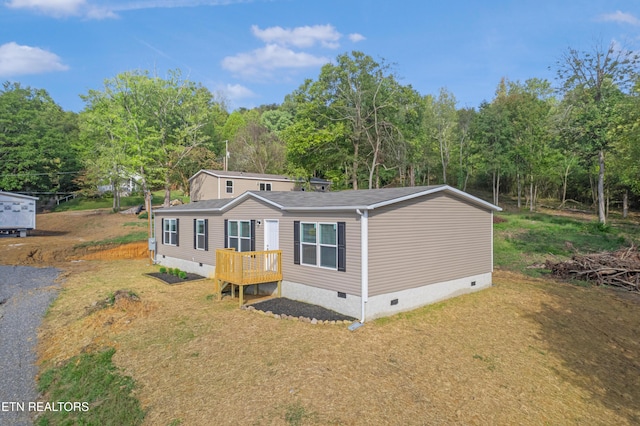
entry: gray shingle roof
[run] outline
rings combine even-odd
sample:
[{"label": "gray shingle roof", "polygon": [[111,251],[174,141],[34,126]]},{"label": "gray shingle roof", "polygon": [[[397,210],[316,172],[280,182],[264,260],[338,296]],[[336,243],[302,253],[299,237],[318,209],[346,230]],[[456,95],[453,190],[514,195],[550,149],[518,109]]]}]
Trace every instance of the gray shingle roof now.
[{"label": "gray shingle roof", "polygon": [[205,200],[197,202],[193,202],[186,204],[179,205],[166,208],[156,209],[155,212],[163,214],[165,213],[187,211],[197,211],[201,210],[208,211],[214,211],[219,210],[234,199],[215,199],[213,200]]},{"label": "gray shingle roof", "polygon": [[302,192],[298,191],[280,192],[255,192],[254,194],[259,198],[263,198],[280,206],[285,209],[327,209],[336,208],[341,209],[348,208],[352,209],[357,208],[368,208],[378,204],[418,194],[430,190],[436,189],[440,186],[425,186],[421,187],[409,187],[363,190],[350,190],[331,192]]},{"label": "gray shingle roof", "polygon": [[392,188],[365,190],[351,190],[332,192],[314,192],[292,191],[279,192],[265,191],[249,191],[236,198],[228,199],[202,201],[159,210],[160,214],[178,211],[223,211],[249,197],[257,198],[278,208],[289,211],[340,210],[372,209],[428,194],[443,191],[488,209],[501,210],[500,208],[471,195],[446,185]]},{"label": "gray shingle roof", "polygon": [[245,172],[231,171],[209,170],[201,170],[188,180],[191,180],[201,173],[206,173],[217,177],[228,178],[260,179],[267,180],[276,180],[295,181],[295,180],[283,175],[267,174]]}]

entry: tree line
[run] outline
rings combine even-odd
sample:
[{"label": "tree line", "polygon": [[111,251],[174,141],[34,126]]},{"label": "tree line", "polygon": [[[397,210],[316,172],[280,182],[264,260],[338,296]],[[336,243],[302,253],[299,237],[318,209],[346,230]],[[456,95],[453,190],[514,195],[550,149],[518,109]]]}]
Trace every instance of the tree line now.
[{"label": "tree line", "polygon": [[519,207],[534,210],[542,198],[556,198],[561,206],[572,201],[591,204],[604,224],[609,207],[622,199],[623,210],[640,195],[640,146],[637,142],[640,122],[640,83],[637,54],[611,46],[584,52],[568,48],[553,66],[558,74],[555,83],[536,78],[523,81],[499,80],[493,99],[473,108],[459,108],[454,94],[442,87],[437,94],[421,94],[409,85],[402,85],[391,65],[358,51],[339,55],[333,62],[323,66],[317,78],[306,80],[279,104],[229,112],[224,99],[195,82],[184,79],[178,69],[161,78],[146,71],[127,71],[105,81],[103,87],[81,95],[86,107],[79,113],[64,112],[45,91],[6,82],[0,92],[0,190],[41,192],[92,191],[99,183],[112,183],[114,190],[114,209],[118,209],[118,187],[134,175],[144,191],[165,189],[165,205],[173,188],[188,190],[188,178],[201,169],[219,169],[226,160],[230,170],[284,174],[294,177],[321,177],[332,181],[335,189],[447,184],[463,190],[490,191],[493,203],[500,205],[502,194],[515,198]]}]

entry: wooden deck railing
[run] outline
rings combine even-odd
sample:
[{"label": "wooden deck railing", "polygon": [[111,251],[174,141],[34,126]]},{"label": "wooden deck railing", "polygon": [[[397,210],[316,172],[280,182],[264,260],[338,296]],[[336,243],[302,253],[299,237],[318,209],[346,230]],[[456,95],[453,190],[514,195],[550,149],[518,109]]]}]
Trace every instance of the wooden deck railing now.
[{"label": "wooden deck railing", "polygon": [[257,285],[262,283],[277,282],[278,288],[278,297],[281,293],[282,267],[281,250],[261,251],[237,252],[233,249],[216,249],[216,266],[215,273],[216,291],[218,294],[218,299],[221,299],[222,290],[229,284],[239,286],[240,306],[243,302],[244,285]]}]

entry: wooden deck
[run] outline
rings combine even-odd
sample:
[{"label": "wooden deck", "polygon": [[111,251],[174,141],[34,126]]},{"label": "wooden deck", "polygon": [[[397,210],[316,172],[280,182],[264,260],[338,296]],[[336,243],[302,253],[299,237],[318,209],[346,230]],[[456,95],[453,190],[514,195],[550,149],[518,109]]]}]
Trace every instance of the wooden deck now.
[{"label": "wooden deck", "polygon": [[234,286],[239,286],[239,299],[240,307],[244,302],[244,287],[250,285],[255,285],[255,293],[257,294],[259,284],[277,282],[277,297],[281,296],[282,269],[281,250],[240,252],[237,252],[233,249],[216,249],[215,290],[219,301],[222,297],[222,291],[229,285],[231,285],[232,293],[234,297],[235,290]]}]

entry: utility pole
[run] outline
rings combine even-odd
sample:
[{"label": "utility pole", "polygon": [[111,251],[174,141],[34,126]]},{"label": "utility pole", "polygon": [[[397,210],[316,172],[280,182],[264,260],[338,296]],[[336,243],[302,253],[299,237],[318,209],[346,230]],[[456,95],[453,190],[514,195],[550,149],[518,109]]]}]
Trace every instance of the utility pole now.
[{"label": "utility pole", "polygon": [[229,152],[228,149],[228,140],[225,140],[225,150],[224,163],[223,161],[224,167],[224,171],[228,171]]}]

